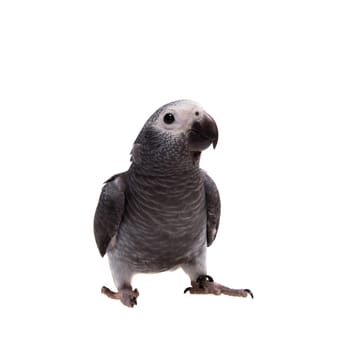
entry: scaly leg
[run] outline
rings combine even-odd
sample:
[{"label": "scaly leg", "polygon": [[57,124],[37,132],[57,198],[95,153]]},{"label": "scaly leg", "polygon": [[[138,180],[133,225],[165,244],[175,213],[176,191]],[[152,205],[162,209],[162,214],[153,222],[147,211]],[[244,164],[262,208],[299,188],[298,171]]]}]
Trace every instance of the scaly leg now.
[{"label": "scaly leg", "polygon": [[137,305],[137,298],[139,295],[139,293],[137,289],[133,289],[135,290],[125,288],[118,291],[119,292],[115,292],[111,291],[108,287],[103,286],[100,293],[104,294],[110,298],[117,300],[119,300],[125,305],[129,307],[134,307],[132,306]]}]

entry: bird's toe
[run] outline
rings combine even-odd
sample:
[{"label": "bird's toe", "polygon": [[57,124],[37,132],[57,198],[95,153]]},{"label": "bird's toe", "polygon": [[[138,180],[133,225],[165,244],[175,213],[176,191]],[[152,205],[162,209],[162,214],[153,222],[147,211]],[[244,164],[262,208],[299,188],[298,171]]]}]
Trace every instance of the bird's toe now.
[{"label": "bird's toe", "polygon": [[207,275],[202,275],[198,277],[196,281],[199,284],[203,284],[203,282],[214,282],[214,280],[211,276]]},{"label": "bird's toe", "polygon": [[125,305],[132,308],[133,307],[136,305],[137,305],[137,298],[139,295],[139,293],[137,289],[133,290],[125,289],[127,290],[120,290],[119,292],[121,296],[121,302]]}]

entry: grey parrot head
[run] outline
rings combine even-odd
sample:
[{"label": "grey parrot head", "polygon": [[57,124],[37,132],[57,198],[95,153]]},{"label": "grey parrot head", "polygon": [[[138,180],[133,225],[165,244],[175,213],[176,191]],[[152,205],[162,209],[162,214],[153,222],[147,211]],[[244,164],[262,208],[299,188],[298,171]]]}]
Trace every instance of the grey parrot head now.
[{"label": "grey parrot head", "polygon": [[201,152],[206,149],[211,145],[215,148],[218,141],[218,128],[213,118],[204,110],[202,106],[195,102],[190,100],[179,100],[167,104],[161,107],[148,119],[137,138],[132,149],[132,162],[136,165],[144,167],[162,170],[198,166]]}]

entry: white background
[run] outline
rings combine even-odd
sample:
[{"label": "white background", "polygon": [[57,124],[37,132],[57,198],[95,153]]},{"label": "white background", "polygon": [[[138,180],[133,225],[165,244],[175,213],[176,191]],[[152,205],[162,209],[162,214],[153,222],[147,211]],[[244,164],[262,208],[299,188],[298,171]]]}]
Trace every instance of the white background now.
[{"label": "white background", "polygon": [[[350,13],[345,1],[71,1],[2,1],[0,7],[0,114],[1,189],[0,254],[0,293],[1,349],[73,349],[80,348],[179,349],[194,348],[265,349],[349,349],[349,298],[350,130],[349,126],[350,108]],[[221,192],[223,210],[219,235],[208,256],[209,272],[216,280],[232,287],[252,288],[255,300],[224,297],[182,295],[189,282],[181,271],[136,277],[133,285],[140,290],[139,305],[131,310],[101,295],[99,291],[103,283],[114,288],[106,259],[100,259],[93,237],[92,220],[102,182],[113,174],[127,169],[132,144],[145,120],[162,104],[182,97],[197,100],[216,119],[220,133],[218,148],[203,153],[202,166],[215,180]]]}]

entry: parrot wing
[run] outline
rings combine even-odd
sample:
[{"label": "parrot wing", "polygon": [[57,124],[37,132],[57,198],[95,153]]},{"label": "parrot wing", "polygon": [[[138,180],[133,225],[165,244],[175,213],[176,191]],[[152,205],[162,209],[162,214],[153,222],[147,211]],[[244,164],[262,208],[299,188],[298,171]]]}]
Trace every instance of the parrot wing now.
[{"label": "parrot wing", "polygon": [[212,180],[210,176],[203,172],[204,185],[206,197],[207,217],[207,246],[209,247],[214,241],[216,237],[218,229],[220,218],[220,212],[221,208],[220,197],[219,192],[214,181]]},{"label": "parrot wing", "polygon": [[106,181],[102,190],[96,210],[94,218],[94,233],[96,242],[101,256],[104,256],[113,237],[117,238],[119,227],[123,217],[125,204],[125,190],[126,188],[125,173],[121,173],[113,176]]}]

